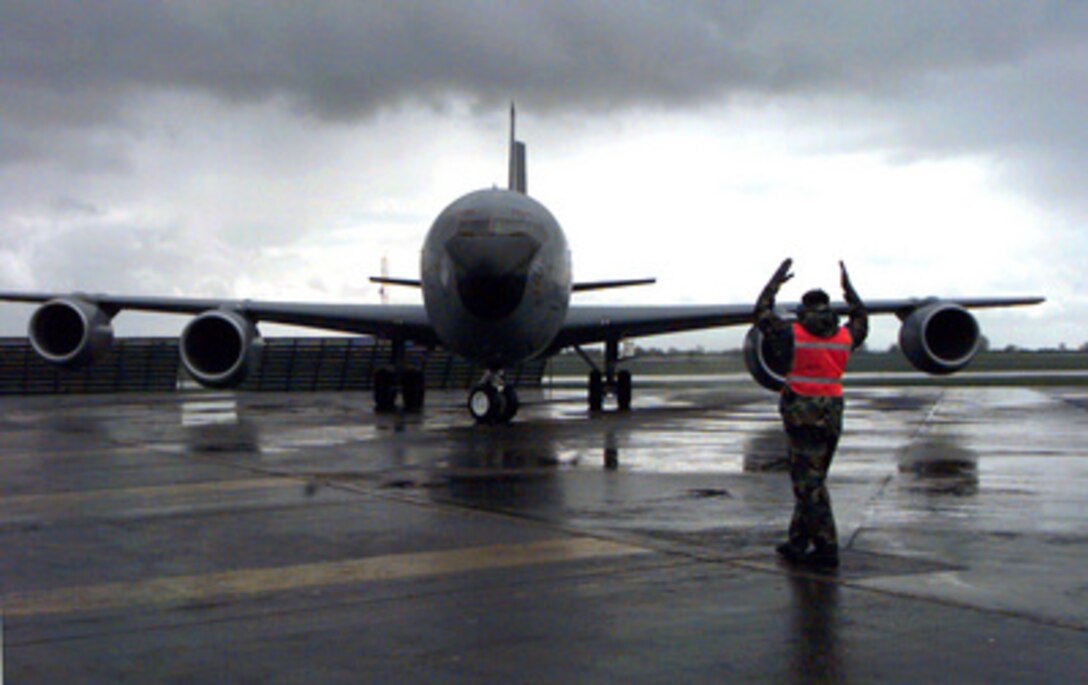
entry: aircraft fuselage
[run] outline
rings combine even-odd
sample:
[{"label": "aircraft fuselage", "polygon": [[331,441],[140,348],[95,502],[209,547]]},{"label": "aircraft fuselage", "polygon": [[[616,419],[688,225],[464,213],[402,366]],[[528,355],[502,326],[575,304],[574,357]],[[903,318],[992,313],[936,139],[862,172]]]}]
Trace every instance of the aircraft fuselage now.
[{"label": "aircraft fuselage", "polygon": [[425,240],[421,258],[421,279],[426,312],[444,346],[462,356],[481,363],[497,371],[544,352],[555,338],[564,323],[571,296],[571,256],[566,238],[554,216],[540,203],[517,191],[494,189],[468,193],[447,206],[434,221]]}]

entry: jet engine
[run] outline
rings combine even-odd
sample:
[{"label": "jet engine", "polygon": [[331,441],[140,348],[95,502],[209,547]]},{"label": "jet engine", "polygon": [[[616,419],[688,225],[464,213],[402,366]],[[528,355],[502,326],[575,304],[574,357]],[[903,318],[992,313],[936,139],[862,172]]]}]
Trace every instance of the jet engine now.
[{"label": "jet engine", "polygon": [[182,332],[179,343],[180,358],[184,367],[202,385],[218,389],[234,387],[242,383],[260,356],[261,339],[255,324],[239,313],[227,310],[214,310],[202,313],[191,321]]},{"label": "jet engine", "polygon": [[113,338],[113,330],[110,316],[96,305],[76,297],[66,297],[49,301],[40,306],[31,317],[28,328],[28,337],[34,350],[49,363],[70,367],[80,367],[88,365],[98,356],[110,348]]},{"label": "jet engine", "polygon": [[749,329],[744,340],[743,350],[745,363],[750,374],[759,384],[768,389],[777,392],[785,385],[785,377],[788,373],[791,360],[781,358],[768,346],[764,337],[758,328],[754,326]]},{"label": "jet engine", "polygon": [[946,375],[961,370],[972,360],[979,348],[981,337],[980,328],[974,316],[961,306],[938,301],[916,309],[903,320],[899,335],[900,348],[910,363],[917,369],[932,374]]}]

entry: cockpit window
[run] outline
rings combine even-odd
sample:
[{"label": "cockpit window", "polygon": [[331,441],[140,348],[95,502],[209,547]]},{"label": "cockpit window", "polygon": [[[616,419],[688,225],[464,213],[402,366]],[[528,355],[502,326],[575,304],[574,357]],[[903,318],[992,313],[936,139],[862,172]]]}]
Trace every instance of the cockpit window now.
[{"label": "cockpit window", "polygon": [[528,222],[517,220],[496,218],[492,220],[492,231],[497,234],[508,235],[532,235],[531,225]]},{"label": "cockpit window", "polygon": [[490,218],[466,218],[459,221],[457,233],[463,236],[483,236],[487,235],[502,236],[533,235],[533,223],[515,218],[504,218],[492,217]]},{"label": "cockpit window", "polygon": [[458,233],[462,235],[486,235],[489,231],[489,221],[486,219],[462,219],[458,225]]}]

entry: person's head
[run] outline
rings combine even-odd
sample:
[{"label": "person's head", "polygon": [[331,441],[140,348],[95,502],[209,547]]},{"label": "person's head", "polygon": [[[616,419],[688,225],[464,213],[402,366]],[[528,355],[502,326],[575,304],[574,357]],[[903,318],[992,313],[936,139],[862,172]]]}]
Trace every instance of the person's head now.
[{"label": "person's head", "polygon": [[802,296],[801,309],[815,310],[821,308],[830,308],[830,299],[828,294],[821,289],[817,288],[808,291]]},{"label": "person's head", "polygon": [[838,317],[831,308],[829,295],[821,289],[812,289],[804,294],[800,305],[796,310],[798,321],[811,333],[824,337],[831,335],[838,329]]}]

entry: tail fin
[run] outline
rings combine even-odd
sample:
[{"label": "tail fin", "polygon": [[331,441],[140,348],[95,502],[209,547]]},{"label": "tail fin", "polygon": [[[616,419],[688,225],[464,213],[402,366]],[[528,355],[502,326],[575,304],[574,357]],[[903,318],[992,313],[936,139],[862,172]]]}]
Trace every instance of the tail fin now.
[{"label": "tail fin", "polygon": [[514,103],[512,101],[510,112],[510,137],[509,160],[509,189],[523,194],[527,192],[526,145],[517,140],[515,134],[516,112]]}]

